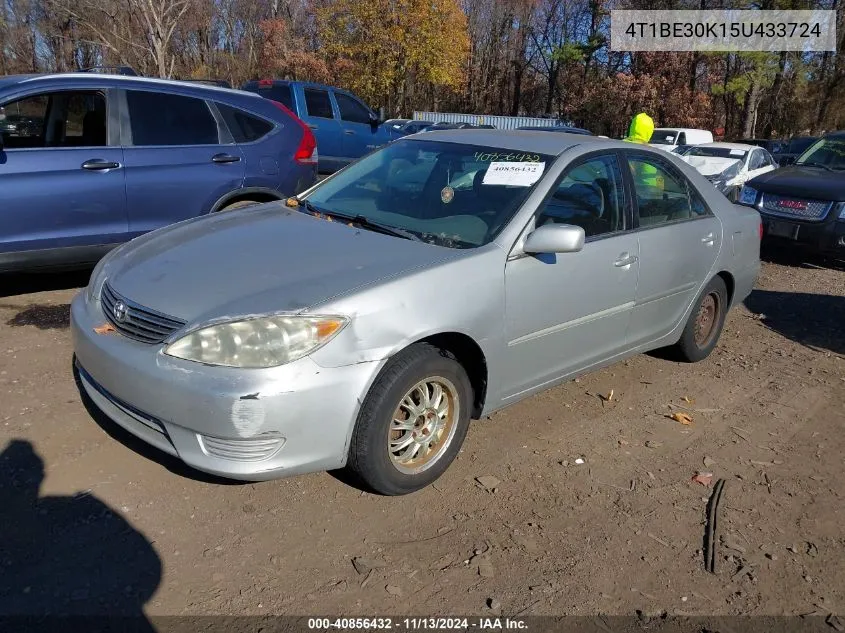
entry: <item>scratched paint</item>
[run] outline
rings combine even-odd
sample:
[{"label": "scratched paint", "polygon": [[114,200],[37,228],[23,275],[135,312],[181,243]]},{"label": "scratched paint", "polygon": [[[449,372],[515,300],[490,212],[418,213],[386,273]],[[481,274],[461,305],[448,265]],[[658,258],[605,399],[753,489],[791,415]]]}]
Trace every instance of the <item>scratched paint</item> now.
[{"label": "scratched paint", "polygon": [[265,422],[266,415],[263,403],[258,399],[239,399],[233,402],[231,409],[231,420],[239,437],[250,437],[259,433]]}]

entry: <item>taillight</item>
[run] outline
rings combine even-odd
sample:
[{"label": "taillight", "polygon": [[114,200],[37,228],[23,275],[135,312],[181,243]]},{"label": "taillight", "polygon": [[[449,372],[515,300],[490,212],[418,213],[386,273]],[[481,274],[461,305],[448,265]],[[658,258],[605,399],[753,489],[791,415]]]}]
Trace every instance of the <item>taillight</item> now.
[{"label": "taillight", "polygon": [[258,81],[258,86],[261,87],[272,87],[273,83],[273,79],[263,79]]},{"label": "taillight", "polygon": [[318,156],[316,139],[311,130],[297,115],[280,102],[269,100],[276,106],[292,118],[302,129],[303,135],[294,154],[294,159],[297,163],[304,164],[317,164],[318,160]]}]

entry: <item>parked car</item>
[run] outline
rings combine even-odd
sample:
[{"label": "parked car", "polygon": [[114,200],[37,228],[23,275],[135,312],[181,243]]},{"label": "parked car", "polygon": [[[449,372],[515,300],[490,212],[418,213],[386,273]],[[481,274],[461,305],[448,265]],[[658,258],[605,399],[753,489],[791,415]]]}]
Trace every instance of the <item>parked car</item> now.
[{"label": "parked car", "polygon": [[773,170],[777,167],[773,158],[765,149],[751,145],[733,143],[715,142],[690,147],[683,155],[683,159],[701,173],[721,192],[732,201],[736,201],[743,184],[750,179]]},{"label": "parked car", "polygon": [[319,155],[319,172],[331,173],[375,149],[390,142],[392,138],[390,129],[381,124],[379,116],[360,99],[350,92],[326,85],[305,82],[267,79],[247,82],[242,89],[282,103],[304,121],[315,134]]},{"label": "parked car", "polygon": [[784,166],[792,164],[800,156],[812,145],[818,140],[818,137],[810,136],[805,136],[801,137],[795,137],[786,141],[779,151],[772,153],[779,165]]},{"label": "parked car", "polygon": [[394,118],[383,121],[382,125],[396,131],[400,130],[403,126],[411,121],[411,119]]},{"label": "parked car", "polygon": [[420,132],[435,124],[431,121],[413,120],[405,124],[398,130],[397,135],[400,136],[404,136]]},{"label": "parked car", "polygon": [[679,145],[670,150],[670,151],[675,154],[682,156],[689,152],[689,150],[695,145]]},{"label": "parked car", "polygon": [[521,126],[516,128],[518,130],[545,131],[568,133],[574,134],[593,135],[590,131],[582,128],[563,126]]},{"label": "parked car", "polygon": [[93,263],[108,249],[149,231],[182,220],[251,203],[281,199],[307,189],[316,179],[316,145],[309,128],[281,106],[248,93],[180,82],[92,73],[0,77],[0,105],[8,118],[23,117],[13,132],[1,131],[0,140],[0,271]]},{"label": "parked car", "polygon": [[[587,371],[650,349],[671,346],[687,361],[701,361],[715,348],[727,311],[748,296],[759,270],[759,213],[730,203],[690,166],[668,153],[628,143],[573,135],[565,145],[552,134],[464,129],[428,133],[395,141],[287,202],[286,210],[274,204],[182,223],[119,248],[98,265],[87,288],[73,300],[71,319],[78,378],[85,395],[121,427],[195,468],[235,479],[260,480],[346,466],[369,487],[383,494],[403,494],[427,486],[443,473],[460,450],[470,422]],[[657,188],[630,174],[655,173],[663,183]]]},{"label": "parked car", "polygon": [[772,171],[747,182],[740,195],[740,203],[755,207],[762,215],[765,241],[810,249],[817,252],[842,256],[845,252],[845,130],[822,137],[808,149],[791,165]]},{"label": "parked car", "polygon": [[742,144],[754,145],[760,147],[761,147],[773,155],[781,153],[787,144],[787,141],[771,139],[740,139],[735,142]]},{"label": "parked car", "polygon": [[650,145],[666,151],[670,151],[679,145],[697,145],[714,142],[712,132],[700,129],[678,128],[656,128],[653,132],[650,142]]}]

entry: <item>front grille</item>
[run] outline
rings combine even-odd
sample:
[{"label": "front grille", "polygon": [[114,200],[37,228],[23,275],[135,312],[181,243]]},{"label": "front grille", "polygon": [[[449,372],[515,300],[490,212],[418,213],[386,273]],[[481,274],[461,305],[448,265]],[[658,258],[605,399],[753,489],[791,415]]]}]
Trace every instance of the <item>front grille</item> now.
[{"label": "front grille", "polygon": [[789,197],[764,193],[762,205],[764,212],[774,215],[811,221],[821,221],[826,217],[832,206],[832,202]]},{"label": "front grille", "polygon": [[103,286],[101,293],[101,305],[104,314],[117,331],[129,338],[142,342],[152,344],[161,343],[172,333],[184,326],[185,322],[144,307],[130,301],[119,294],[106,282]]},{"label": "front grille", "polygon": [[206,453],[213,456],[225,459],[239,461],[260,461],[268,458],[277,452],[285,442],[285,438],[277,437],[262,437],[250,439],[226,439],[200,435],[199,437]]}]

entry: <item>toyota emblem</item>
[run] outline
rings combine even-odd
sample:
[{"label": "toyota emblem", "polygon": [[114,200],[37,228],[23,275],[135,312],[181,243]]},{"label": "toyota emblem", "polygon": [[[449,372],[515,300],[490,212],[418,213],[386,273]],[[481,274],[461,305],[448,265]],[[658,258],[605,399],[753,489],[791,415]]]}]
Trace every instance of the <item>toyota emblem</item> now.
[{"label": "toyota emblem", "polygon": [[120,323],[124,322],[127,316],[127,307],[125,303],[121,301],[117,301],[114,305],[112,310],[115,320]]}]

